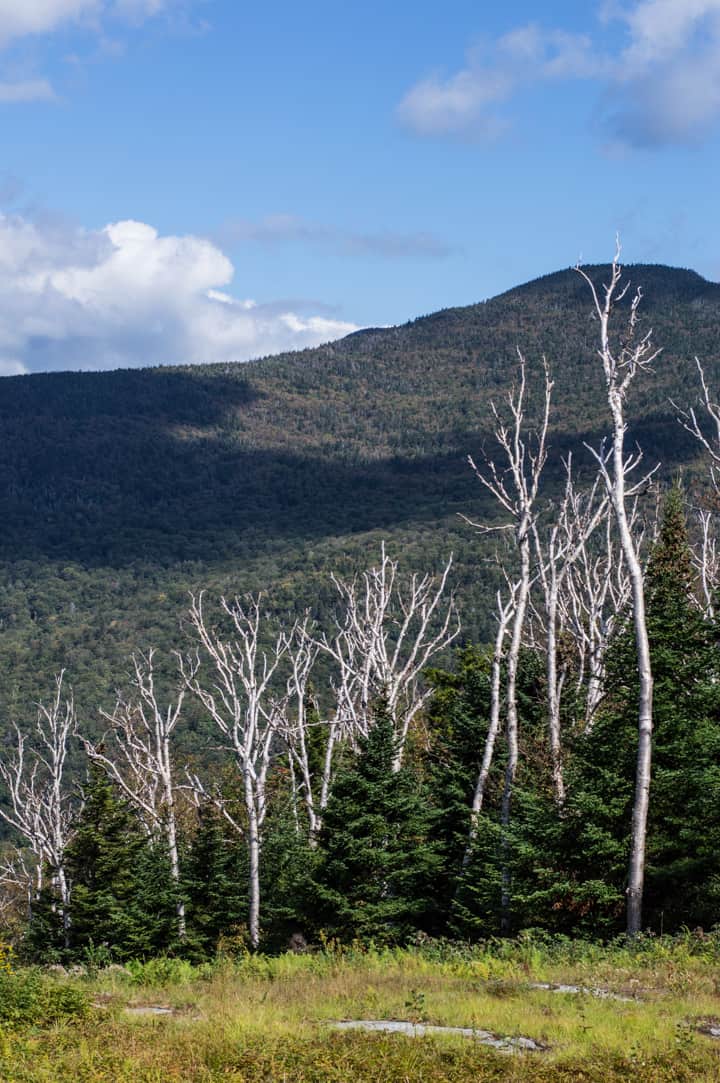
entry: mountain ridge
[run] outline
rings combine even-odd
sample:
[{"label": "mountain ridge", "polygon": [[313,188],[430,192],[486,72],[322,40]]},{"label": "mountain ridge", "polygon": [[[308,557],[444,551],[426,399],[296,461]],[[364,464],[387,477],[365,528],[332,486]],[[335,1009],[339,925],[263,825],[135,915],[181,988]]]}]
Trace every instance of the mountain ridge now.
[{"label": "mountain ridge", "polygon": [[[53,673],[63,665],[87,709],[114,696],[132,649],[154,645],[167,653],[176,645],[189,588],[228,592],[263,589],[278,617],[308,606],[326,620],[335,601],[329,571],[348,573],[375,560],[382,537],[408,570],[436,568],[455,552],[455,578],[467,639],[487,638],[493,630],[487,595],[495,579],[485,546],[459,516],[497,516],[466,462],[492,443],[488,403],[504,398],[517,374],[517,346],[527,357],[531,390],[545,355],[556,382],[548,481],[556,486],[561,455],[573,448],[581,465],[583,441],[597,444],[608,427],[589,288],[572,269],[546,275],[475,305],[445,309],[394,328],[366,329],[324,346],[243,363],[25,375],[0,380],[0,670],[0,715],[18,715],[49,688]],[[641,317],[663,349],[652,376],[632,390],[629,439],[639,439],[650,465],[662,458],[666,474],[696,470],[697,448],[678,426],[667,400],[688,403],[698,396],[694,354],[704,359],[712,386],[720,386],[720,287],[689,270],[637,264],[627,270],[645,288]],[[608,266],[585,268],[600,280]],[[538,396],[529,397],[530,420]]]}]

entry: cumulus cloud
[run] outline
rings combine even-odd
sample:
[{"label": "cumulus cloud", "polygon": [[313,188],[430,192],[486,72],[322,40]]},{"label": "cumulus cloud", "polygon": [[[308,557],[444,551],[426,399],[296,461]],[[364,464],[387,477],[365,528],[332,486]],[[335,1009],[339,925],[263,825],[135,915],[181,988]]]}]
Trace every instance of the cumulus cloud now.
[{"label": "cumulus cloud", "polygon": [[[470,53],[462,70],[448,76],[432,75],[413,85],[396,108],[399,121],[418,135],[492,140],[504,132],[510,122],[505,106],[519,90],[532,84],[576,80],[593,80],[600,90],[603,129],[618,143],[633,146],[654,146],[698,142],[720,121],[720,0],[637,0],[633,5],[608,0],[599,8],[600,28],[594,35],[571,34],[561,30],[545,30],[534,24],[517,28],[484,48]],[[611,50],[601,32],[621,27],[625,39]]]},{"label": "cumulus cloud", "polygon": [[162,236],[148,224],[134,221],[117,222],[97,231],[74,229],[51,222],[34,222],[18,216],[0,216],[0,374],[58,369],[99,369],[163,363],[246,360],[261,355],[318,344],[357,330],[356,325],[332,317],[328,312],[297,304],[292,308],[276,303],[266,305],[234,298],[227,290],[235,269],[222,251],[208,240],[192,236]]},{"label": "cumulus cloud", "polygon": [[703,139],[720,118],[720,0],[644,0],[628,11],[611,9],[606,15],[624,22],[630,39],[619,57],[607,95],[605,120],[611,134],[621,142],[639,146],[691,143]]},{"label": "cumulus cloud", "polygon": [[225,243],[244,243],[248,241],[263,245],[277,245],[295,243],[330,249],[343,254],[357,255],[393,259],[417,258],[426,259],[442,259],[451,254],[454,249],[439,238],[427,232],[401,233],[390,231],[371,233],[354,232],[307,220],[301,217],[287,214],[274,214],[257,221],[239,219],[226,223],[218,232],[218,238]]},{"label": "cumulus cloud", "polygon": [[520,88],[540,81],[597,75],[604,64],[594,53],[591,40],[587,35],[573,34],[560,30],[545,31],[534,23],[516,29],[498,39],[492,48],[480,47],[469,52],[465,68],[448,77],[432,75],[413,86],[398,105],[397,115],[400,122],[418,134],[428,136],[453,135],[465,138],[495,138],[505,130],[509,122],[497,109]]}]

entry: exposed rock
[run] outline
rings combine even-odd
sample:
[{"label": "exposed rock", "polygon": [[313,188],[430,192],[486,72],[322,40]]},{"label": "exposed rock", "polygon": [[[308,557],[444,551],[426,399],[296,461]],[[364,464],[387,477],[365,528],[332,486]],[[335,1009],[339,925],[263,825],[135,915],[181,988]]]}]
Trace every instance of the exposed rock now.
[{"label": "exposed rock", "polygon": [[520,1036],[516,1037],[500,1037],[482,1029],[464,1027],[438,1026],[393,1020],[354,1020],[333,1023],[335,1029],[350,1030],[359,1030],[388,1033],[398,1033],[413,1037],[422,1037],[435,1034],[453,1034],[475,1040],[483,1044],[505,1052],[518,1052],[522,1051],[537,1052],[544,1051],[547,1047],[533,1039]]},{"label": "exposed rock", "polygon": [[713,1017],[707,1017],[707,1018],[696,1020],[695,1024],[699,1032],[704,1034],[709,1037],[716,1039],[720,1039],[720,1019]]},{"label": "exposed rock", "polygon": [[165,1016],[175,1014],[172,1007],[157,1005],[136,1005],[134,1006],[127,1006],[125,1009],[126,1013],[137,1016]]},{"label": "exposed rock", "polygon": [[527,988],[574,995],[587,995],[602,999],[606,999],[628,1003],[633,1002],[634,998],[613,992],[609,990],[597,987],[586,987],[559,983],[534,982],[528,983]]}]

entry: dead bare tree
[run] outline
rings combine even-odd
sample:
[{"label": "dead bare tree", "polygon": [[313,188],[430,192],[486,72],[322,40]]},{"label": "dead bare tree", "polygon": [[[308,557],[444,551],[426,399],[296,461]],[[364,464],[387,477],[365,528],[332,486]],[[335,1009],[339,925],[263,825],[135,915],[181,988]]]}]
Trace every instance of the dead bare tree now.
[{"label": "dead bare tree", "polygon": [[[700,398],[702,413],[709,423],[710,436],[706,431],[694,406],[684,410],[673,403],[678,411],[678,419],[684,428],[698,441],[709,457],[709,475],[715,502],[720,498],[720,407],[707,381],[702,364],[696,356],[695,361],[700,380],[701,394]],[[715,601],[720,583],[720,556],[714,514],[706,507],[700,507],[697,512],[700,541],[691,548],[693,563],[698,574],[700,586],[700,604],[706,617],[713,618],[715,610]]]},{"label": "dead bare tree", "polygon": [[[321,824],[321,814],[324,807],[322,795],[326,798],[330,782],[323,777],[320,783],[320,792],[311,766],[311,750],[308,740],[311,726],[320,726],[328,731],[327,738],[329,743],[331,723],[320,720],[311,720],[308,710],[312,708],[309,695],[310,678],[320,650],[320,645],[313,631],[310,619],[307,613],[302,622],[298,623],[291,634],[285,636],[289,672],[287,678],[285,694],[275,705],[276,727],[286,744],[295,792],[299,789],[306,812],[310,845],[315,847]],[[299,785],[295,780],[299,775]]]},{"label": "dead bare tree", "polygon": [[[533,612],[543,633],[543,652],[545,660],[548,730],[553,788],[556,804],[561,811],[566,800],[561,733],[561,696],[566,677],[566,666],[559,664],[559,643],[564,629],[562,596],[566,581],[574,564],[583,553],[607,506],[607,498],[597,501],[597,480],[585,501],[576,490],[572,473],[572,456],[565,461],[566,481],[563,495],[558,511],[545,531],[541,532],[537,520],[533,522],[532,530],[537,562],[537,577],[542,593],[542,610],[533,606]],[[577,511],[582,504],[586,513],[580,517]]]},{"label": "dead bare tree", "polygon": [[[607,503],[591,543],[580,547],[564,578],[559,599],[563,626],[569,630],[575,646],[577,661],[576,694],[584,698],[583,727],[585,734],[592,729],[597,710],[605,694],[605,662],[609,646],[627,614],[632,595],[632,587],[622,548],[615,530],[612,510]],[[592,505],[581,496],[572,504],[569,531],[578,537],[583,533]],[[629,508],[629,525],[637,544],[638,552],[642,552],[646,532],[640,522],[638,501],[634,500]]]},{"label": "dead bare tree", "polygon": [[497,626],[491,668],[489,723],[481,762],[473,796],[469,836],[463,859],[463,867],[467,867],[471,858],[473,846],[477,838],[479,817],[482,810],[486,788],[500,726],[501,708],[501,686],[502,666],[505,654],[505,642],[515,611],[517,594],[520,586],[520,582],[508,582],[505,594],[499,590],[496,595],[496,616]]},{"label": "dead bare tree", "polygon": [[708,436],[700,422],[695,407],[683,409],[674,404],[678,412],[678,419],[683,427],[698,441],[710,457],[710,473],[713,486],[716,492],[720,492],[720,480],[717,473],[720,468],[720,405],[716,401],[707,381],[703,367],[696,356],[695,361],[699,376],[701,389],[701,405],[703,413],[709,422],[712,434]]},{"label": "dead bare tree", "polygon": [[630,282],[623,283],[618,241],[608,282],[599,290],[585,271],[578,267],[577,271],[589,286],[600,331],[600,346],[598,352],[603,368],[613,429],[611,448],[589,449],[595,458],[609,498],[632,588],[632,607],[640,688],[638,708],[638,748],[632,820],[631,845],[627,894],[627,931],[630,936],[641,932],[647,824],[651,775],[653,716],[652,711],[653,681],[646,618],[643,569],[628,512],[628,501],[648,484],[649,474],[633,485],[628,485],[628,477],[641,461],[641,451],[626,456],[624,444],[626,431],[625,404],[631,383],[640,374],[648,371],[660,351],[653,348],[651,330],[641,336],[638,332],[638,312],[643,292],[638,288],[631,300],[628,321],[621,334],[611,339],[611,322],[614,311],[628,294]]},{"label": "dead bare tree", "polygon": [[[188,622],[198,644],[196,651],[189,657],[178,656],[185,685],[203,705],[235,759],[243,786],[245,824],[239,825],[248,850],[249,868],[249,936],[252,947],[257,948],[260,938],[260,866],[263,829],[267,811],[267,777],[278,739],[277,722],[271,684],[288,644],[287,636],[278,634],[269,650],[263,650],[260,640],[263,621],[260,595],[230,600],[221,597],[221,609],[230,623],[231,632],[229,636],[208,622],[204,609],[203,592],[192,596]],[[203,665],[208,666],[212,677],[205,675]]]},{"label": "dead bare tree", "polygon": [[[66,787],[64,778],[69,740],[77,725],[72,692],[64,693],[64,670],[56,678],[55,694],[49,705],[38,703],[34,743],[15,725],[16,753],[12,759],[0,761],[0,776],[9,793],[9,808],[0,807],[0,816],[25,839],[34,858],[34,889],[27,888],[36,896],[42,889],[45,868],[49,870],[51,885],[57,895],[66,939],[69,931],[70,886],[65,867],[65,851],[70,838],[74,810],[72,799]],[[14,862],[6,872],[15,876],[30,873],[22,855]]]},{"label": "dead bare tree", "polygon": [[[505,514],[507,520],[499,527],[466,520],[484,534],[500,531],[511,531],[518,554],[519,573],[506,662],[506,728],[508,755],[501,810],[505,855],[507,851],[512,798],[519,756],[518,733],[517,675],[531,584],[532,552],[532,533],[541,476],[547,457],[547,437],[553,384],[547,364],[544,360],[544,403],[539,427],[532,447],[531,435],[525,432],[526,392],[526,360],[518,348],[520,375],[519,385],[508,393],[508,417],[504,419],[494,402],[490,405],[495,424],[495,436],[505,463],[501,468],[486,454],[480,467],[470,455],[469,462],[478,479],[497,501]],[[507,930],[509,923],[511,882],[508,861],[504,859],[502,901],[502,926]]]},{"label": "dead bare tree", "polygon": [[28,851],[14,845],[4,853],[0,863],[0,918],[15,908],[20,909],[20,898],[28,920],[32,919],[34,901],[42,888],[43,870],[42,863],[35,859],[28,864]]},{"label": "dead bare tree", "polygon": [[690,547],[691,559],[699,580],[699,591],[698,604],[706,618],[710,620],[714,619],[717,594],[720,583],[720,553],[715,525],[715,518],[709,509],[702,507],[695,510],[699,532],[699,541]]},{"label": "dead bare tree", "polygon": [[409,728],[432,693],[432,689],[422,683],[421,674],[431,658],[448,647],[459,634],[460,623],[452,594],[445,600],[446,585],[452,565],[452,556],[439,576],[413,574],[405,587],[398,579],[398,563],[388,556],[383,542],[380,564],[363,573],[360,578],[347,581],[332,577],[343,604],[343,614],[333,640],[324,635],[318,641],[323,651],[333,659],[337,667],[337,730],[345,730],[353,740],[358,735],[366,735],[371,724],[371,710],[374,702],[383,697],[394,722],[397,746],[393,769],[400,769]]},{"label": "dead bare tree", "polygon": [[[101,711],[101,715],[110,725],[110,729],[98,744],[79,734],[88,757],[103,769],[138,813],[150,837],[163,837],[167,848],[173,882],[179,889],[180,867],[177,836],[176,793],[171,745],[173,733],[180,718],[186,690],[182,685],[167,704],[161,707],[156,690],[154,670],[154,649],[146,653],[138,652],[132,656],[133,671],[131,679],[133,694],[130,699],[119,694],[113,712]],[[182,898],[178,897],[177,908],[178,933],[182,939],[186,934],[185,910]],[[114,750],[114,755],[107,754],[108,739]]]}]

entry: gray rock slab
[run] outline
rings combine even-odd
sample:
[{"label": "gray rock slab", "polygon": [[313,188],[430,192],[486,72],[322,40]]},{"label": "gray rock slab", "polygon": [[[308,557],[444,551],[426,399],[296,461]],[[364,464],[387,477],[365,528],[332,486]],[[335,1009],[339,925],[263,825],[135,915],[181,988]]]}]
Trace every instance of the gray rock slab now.
[{"label": "gray rock slab", "polygon": [[612,992],[608,990],[600,988],[542,982],[533,982],[527,984],[526,988],[548,991],[555,993],[561,993],[573,995],[587,995],[602,999],[606,999],[628,1003],[633,1002],[634,998]]},{"label": "gray rock slab", "polygon": [[164,1006],[148,1005],[142,1006],[129,1006],[125,1008],[126,1013],[137,1016],[165,1016],[174,1014],[174,1009]]},{"label": "gray rock slab", "polygon": [[421,1037],[437,1034],[450,1034],[472,1039],[502,1051],[516,1052],[521,1051],[543,1051],[546,1047],[530,1038],[520,1036],[503,1038],[481,1029],[464,1027],[440,1026],[393,1020],[352,1020],[333,1023],[335,1029],[348,1030],[359,1030],[388,1033],[398,1033],[413,1037]]}]

